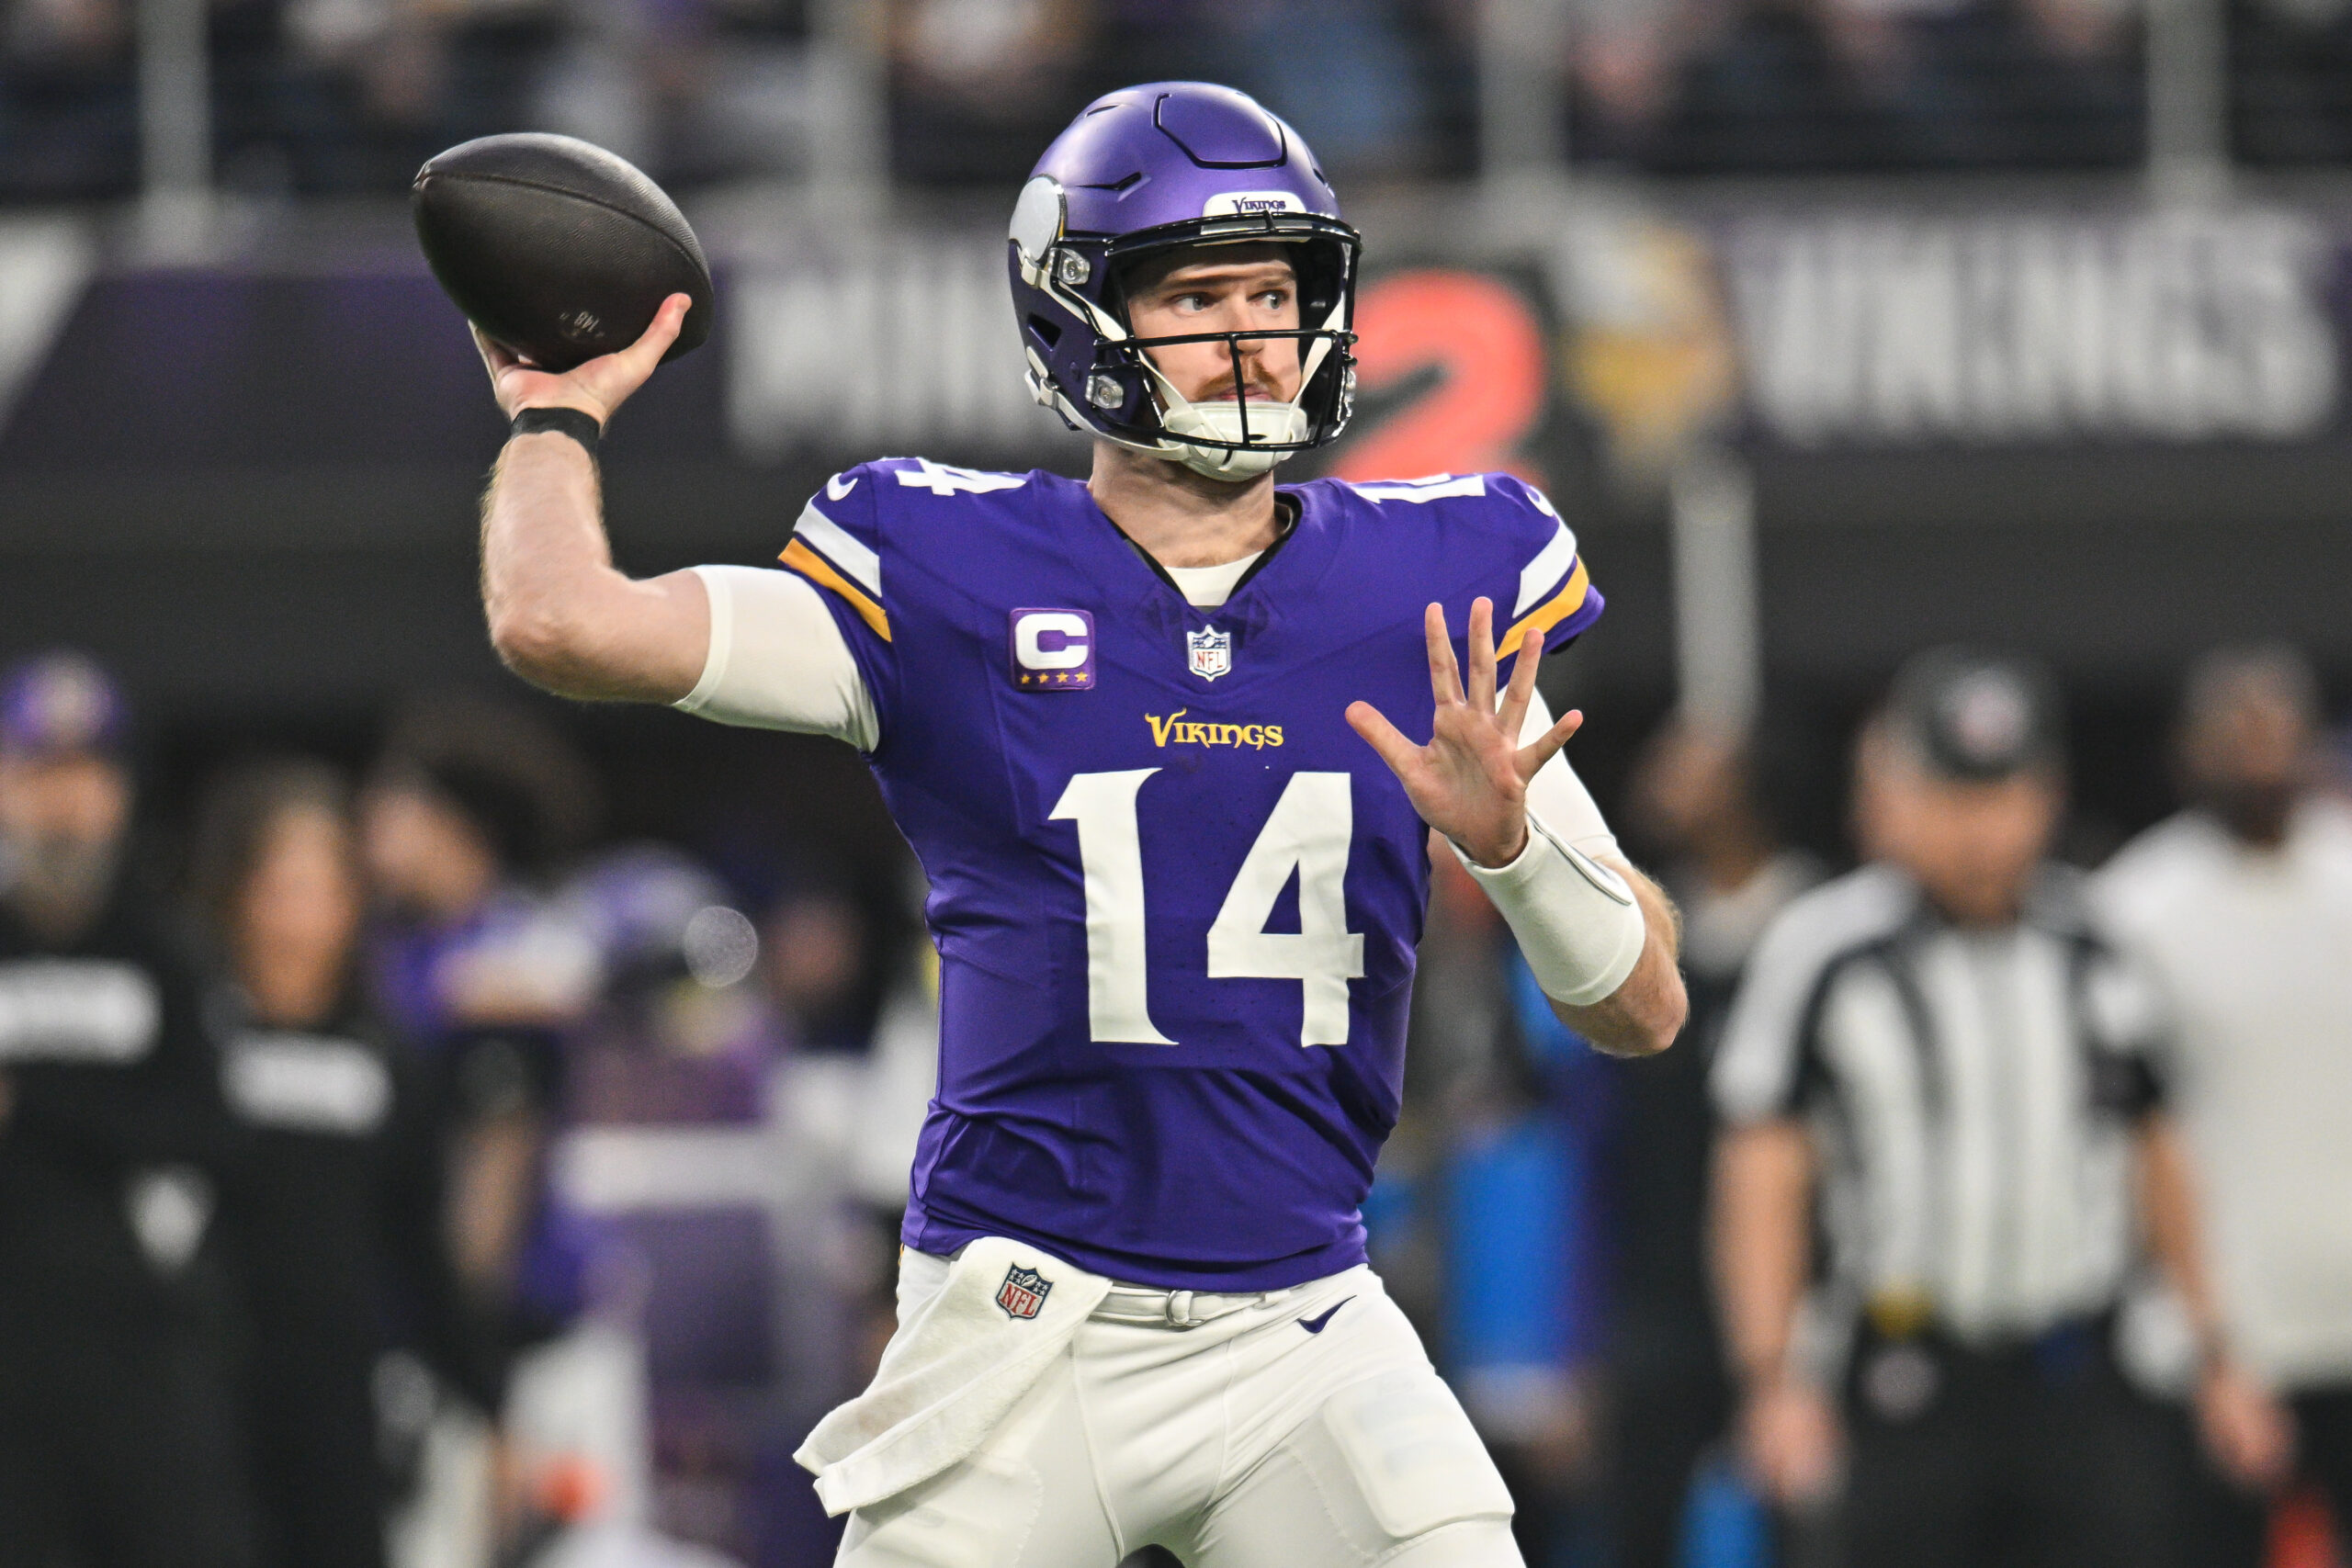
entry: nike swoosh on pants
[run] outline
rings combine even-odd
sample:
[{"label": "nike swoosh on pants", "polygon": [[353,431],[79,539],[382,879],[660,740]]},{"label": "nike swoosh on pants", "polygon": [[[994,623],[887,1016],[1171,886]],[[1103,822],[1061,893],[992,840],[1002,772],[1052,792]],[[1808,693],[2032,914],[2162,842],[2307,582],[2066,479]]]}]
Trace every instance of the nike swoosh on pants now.
[{"label": "nike swoosh on pants", "polygon": [[1297,1320],[1298,1325],[1310,1334],[1319,1334],[1338,1311],[1353,1300],[1351,1296],[1335,1304],[1317,1316],[1311,1318],[1303,1317]]}]

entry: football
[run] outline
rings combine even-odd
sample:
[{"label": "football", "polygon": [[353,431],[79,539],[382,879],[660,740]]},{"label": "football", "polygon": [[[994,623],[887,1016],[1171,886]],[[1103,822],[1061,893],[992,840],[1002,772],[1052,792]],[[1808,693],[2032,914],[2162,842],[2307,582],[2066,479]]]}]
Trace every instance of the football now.
[{"label": "football", "polygon": [[626,161],[584,141],[547,133],[511,133],[476,139],[442,152],[423,165],[412,186],[412,209],[419,239],[435,276],[462,312],[490,338],[542,368],[558,373],[634,343],[672,293],[685,292],[693,301],[679,336],[663,358],[673,359],[707,341],[713,318],[713,284],[700,244],[674,203],[653,181]]}]

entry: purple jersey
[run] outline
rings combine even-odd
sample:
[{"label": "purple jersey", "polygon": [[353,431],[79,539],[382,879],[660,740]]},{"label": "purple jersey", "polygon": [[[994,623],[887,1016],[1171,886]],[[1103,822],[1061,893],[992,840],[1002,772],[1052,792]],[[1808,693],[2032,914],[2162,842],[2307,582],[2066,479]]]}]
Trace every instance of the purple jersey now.
[{"label": "purple jersey", "polygon": [[1167,1288],[1247,1291],[1288,1287],[1363,1261],[1360,1204],[1398,1108],[1408,999],[1429,879],[1425,829],[1392,773],[1343,718],[1351,700],[1369,700],[1410,736],[1427,736],[1434,713],[1420,624],[1433,598],[1460,635],[1478,594],[1494,600],[1498,627],[1541,628],[1556,649],[1600,615],[1573,537],[1541,493],[1502,474],[1357,486],[1328,479],[1282,489],[1298,512],[1294,529],[1219,609],[1196,610],[1124,539],[1080,483],[1047,473],[991,474],[890,458],[837,476],[803,513],[783,562],[821,587],[873,695],[882,735],[871,766],[933,884],[927,915],[942,960],[941,1077],[918,1151],[903,1240],[935,1254],[989,1234],[1025,1240],[1116,1280]]}]

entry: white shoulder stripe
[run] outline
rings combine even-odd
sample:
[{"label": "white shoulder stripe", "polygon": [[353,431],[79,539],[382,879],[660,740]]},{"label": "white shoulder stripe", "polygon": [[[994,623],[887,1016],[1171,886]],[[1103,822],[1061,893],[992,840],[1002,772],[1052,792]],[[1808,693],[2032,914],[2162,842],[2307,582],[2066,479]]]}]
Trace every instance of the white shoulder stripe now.
[{"label": "white shoulder stripe", "polygon": [[796,524],[794,536],[825,557],[832,564],[879,601],[882,593],[878,555],[820,512],[811,500]]},{"label": "white shoulder stripe", "polygon": [[1785,1104],[1802,1055],[1801,1032],[1815,987],[1825,972],[1846,955],[1900,929],[1917,907],[1917,894],[1906,876],[1883,865],[1871,864],[1845,874],[1794,899],[1768,925],[1747,966],[1710,1068],[1711,1087],[1719,1111],[1732,1122],[1747,1122],[1776,1113]]},{"label": "white shoulder stripe", "polygon": [[1551,541],[1527,564],[1521,574],[1518,598],[1510,616],[1515,619],[1525,613],[1568,573],[1576,558],[1577,542],[1574,534],[1562,521]]},{"label": "white shoulder stripe", "polygon": [[1459,477],[1441,476],[1418,480],[1375,484],[1359,484],[1352,487],[1363,498],[1376,502],[1399,501],[1421,502],[1453,497],[1480,497],[1486,494],[1485,476],[1481,473]]}]

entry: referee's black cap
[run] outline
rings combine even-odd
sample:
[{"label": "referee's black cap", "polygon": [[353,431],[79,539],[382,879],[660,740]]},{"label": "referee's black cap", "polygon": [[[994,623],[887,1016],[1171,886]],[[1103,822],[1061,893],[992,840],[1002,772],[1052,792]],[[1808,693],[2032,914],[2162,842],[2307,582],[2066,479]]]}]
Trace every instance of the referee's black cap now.
[{"label": "referee's black cap", "polygon": [[1895,677],[1887,709],[1892,728],[1909,743],[1916,756],[1935,774],[1959,782],[1996,782],[2025,772],[2057,773],[2064,767],[2064,713],[2055,682],[2041,665],[2018,656],[1962,646],[1928,649],[1906,660]]}]

